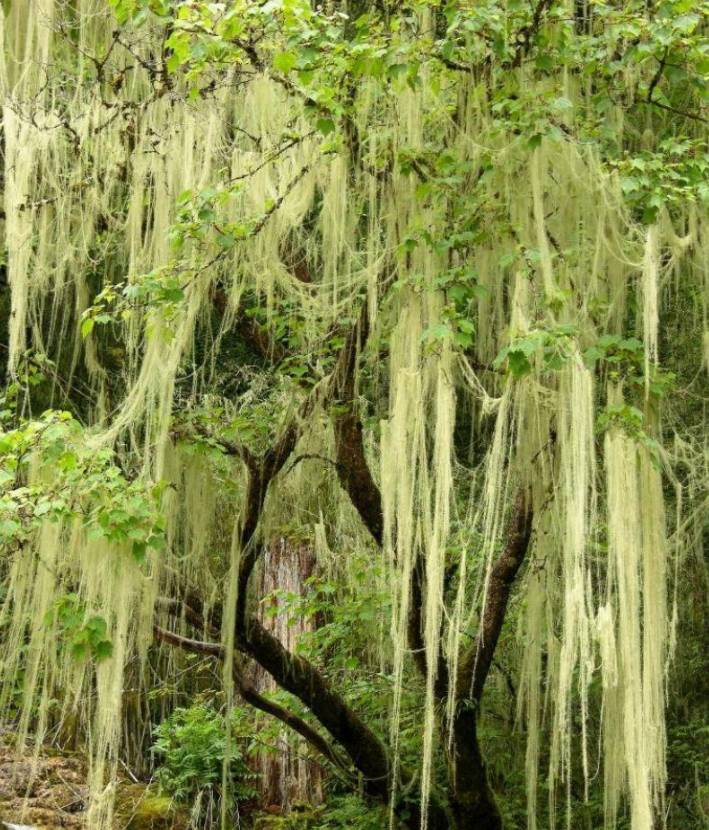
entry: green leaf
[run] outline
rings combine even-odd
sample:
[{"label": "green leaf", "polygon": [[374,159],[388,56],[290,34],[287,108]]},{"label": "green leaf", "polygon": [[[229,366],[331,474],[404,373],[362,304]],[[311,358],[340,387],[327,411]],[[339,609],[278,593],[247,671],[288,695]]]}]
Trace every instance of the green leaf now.
[{"label": "green leaf", "polygon": [[509,351],[509,347],[504,347],[498,354],[493,361],[492,365],[493,369],[498,370],[502,367],[506,359]]},{"label": "green leaf", "polygon": [[416,197],[420,199],[424,199],[430,194],[432,186],[430,182],[423,182],[417,186],[416,191]]},{"label": "green leaf", "polygon": [[107,640],[101,640],[96,645],[94,649],[94,654],[97,660],[100,661],[110,658],[113,653],[113,645],[111,641]]},{"label": "green leaf", "polygon": [[143,563],[146,558],[146,550],[147,546],[145,542],[134,542],[132,546],[132,554],[135,559],[138,563]]},{"label": "green leaf", "polygon": [[643,351],[643,345],[641,341],[636,338],[629,338],[621,340],[617,345],[619,349],[633,352],[638,353]]},{"label": "green leaf", "polygon": [[87,656],[88,648],[86,643],[74,642],[71,648],[72,657],[76,660],[82,660]]},{"label": "green leaf", "polygon": [[536,133],[529,138],[527,142],[527,146],[531,149],[536,149],[541,145],[543,137],[542,133]]},{"label": "green leaf", "polygon": [[527,356],[522,351],[514,350],[515,351],[510,350],[507,355],[508,366],[511,372],[516,379],[520,379],[530,373],[532,368]]},{"label": "green leaf", "polygon": [[421,339],[426,342],[437,341],[443,341],[452,338],[453,334],[453,330],[449,323],[438,323],[431,326],[424,331],[421,336]]},{"label": "green leaf", "polygon": [[288,73],[297,65],[298,59],[296,54],[292,52],[279,52],[274,55],[273,61],[273,65],[275,69],[284,73]]},{"label": "green leaf", "polygon": [[333,120],[329,118],[319,118],[316,122],[316,127],[322,135],[326,136],[330,134],[335,131],[335,124]]},{"label": "green leaf", "polygon": [[605,334],[598,340],[597,345],[599,348],[603,349],[604,352],[613,347],[618,345],[621,339],[619,335],[609,334]]},{"label": "green leaf", "polygon": [[605,355],[605,351],[598,347],[594,346],[586,350],[583,355],[583,359],[589,366],[593,366],[597,361],[602,359]]}]

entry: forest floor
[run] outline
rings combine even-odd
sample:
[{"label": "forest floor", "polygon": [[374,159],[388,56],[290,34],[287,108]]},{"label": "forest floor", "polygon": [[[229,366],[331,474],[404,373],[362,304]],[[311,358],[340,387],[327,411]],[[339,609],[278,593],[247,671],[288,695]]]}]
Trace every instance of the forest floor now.
[{"label": "forest floor", "polygon": [[[42,751],[36,758],[17,752],[11,744],[0,739],[0,822],[41,830],[84,830],[88,796],[86,760],[81,753],[49,750]],[[170,799],[154,794],[145,784],[134,784],[127,780],[119,784],[116,813],[116,830],[185,830],[187,818],[182,811],[175,808]]]},{"label": "forest floor", "polygon": [[41,753],[36,760],[18,753],[9,745],[3,743],[0,747],[0,820],[11,823],[36,827],[71,828],[82,828],[87,794],[85,765],[80,755],[72,753]]},{"label": "forest floor", "polygon": [[[84,753],[44,747],[36,756],[30,750],[20,751],[15,748],[12,735],[0,736],[0,830],[85,830],[89,790],[87,783],[87,763]],[[190,823],[189,810],[176,804],[147,783],[134,783],[127,776],[117,784],[114,830],[186,830]],[[282,830],[320,826],[318,819],[324,806],[317,807],[296,803],[289,814],[283,814],[276,805],[248,811],[244,825],[257,830]]]}]

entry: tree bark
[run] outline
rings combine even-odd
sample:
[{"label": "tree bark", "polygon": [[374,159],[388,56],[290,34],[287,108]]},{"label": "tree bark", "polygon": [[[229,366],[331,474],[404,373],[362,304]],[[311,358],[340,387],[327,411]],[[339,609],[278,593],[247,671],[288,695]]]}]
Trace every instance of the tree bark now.
[{"label": "tree bark", "polygon": [[[257,619],[293,654],[303,638],[317,629],[317,620],[307,614],[291,619],[286,602],[280,597],[281,590],[305,599],[309,579],[318,573],[317,561],[311,546],[303,541],[295,542],[280,534],[270,540],[264,555],[263,565],[259,577],[259,602]],[[323,800],[323,765],[315,762],[304,752],[306,745],[301,741],[292,746],[288,741],[287,725],[276,738],[278,751],[256,752],[252,760],[259,777],[258,791],[263,805],[288,810],[296,803],[322,804]],[[275,691],[278,687],[272,677],[255,663],[250,669],[255,688],[262,694]]]},{"label": "tree bark", "polygon": [[474,706],[465,702],[459,703],[454,722],[454,748],[451,760],[452,811],[455,830],[502,830],[502,818],[493,793],[489,785],[485,763],[481,751],[477,732],[478,720],[478,713]]},{"label": "tree bark", "polygon": [[457,681],[457,702],[453,726],[453,747],[450,763],[451,788],[453,793],[452,806],[456,830],[502,830],[502,818],[490,786],[477,732],[484,689],[507,612],[511,589],[528,550],[532,529],[532,512],[529,492],[521,490],[517,498],[508,529],[505,547],[492,568],[478,633],[473,647],[463,662]]}]

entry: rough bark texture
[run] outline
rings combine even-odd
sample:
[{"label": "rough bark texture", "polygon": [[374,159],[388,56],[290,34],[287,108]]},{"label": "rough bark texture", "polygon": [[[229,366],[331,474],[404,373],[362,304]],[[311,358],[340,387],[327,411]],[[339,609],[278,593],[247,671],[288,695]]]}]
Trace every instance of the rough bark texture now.
[{"label": "rough bark texture", "polygon": [[[282,606],[284,602],[272,594],[280,589],[301,597],[307,592],[306,580],[317,572],[317,563],[311,548],[303,543],[293,543],[280,536],[272,539],[265,552],[260,577],[258,619],[290,651],[294,651],[302,637],[315,630],[315,621],[307,616],[292,620]],[[307,755],[305,741],[291,746],[287,743],[288,734],[280,734],[277,752],[258,752],[255,760],[255,768],[259,775],[259,791],[264,804],[287,810],[295,802],[318,804],[323,802],[323,766],[312,762]],[[276,691],[277,686],[271,677],[257,663],[252,670],[254,686],[260,694]]]}]

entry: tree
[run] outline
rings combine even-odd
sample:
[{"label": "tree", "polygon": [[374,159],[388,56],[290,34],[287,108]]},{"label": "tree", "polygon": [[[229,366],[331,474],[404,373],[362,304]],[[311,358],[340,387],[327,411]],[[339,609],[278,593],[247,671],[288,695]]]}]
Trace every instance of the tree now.
[{"label": "tree", "polygon": [[[0,533],[7,553],[2,647],[5,687],[0,700],[24,733],[44,734],[49,700],[59,696],[65,713],[96,684],[96,703],[85,710],[92,759],[93,827],[111,819],[110,788],[120,750],[120,699],[127,664],[149,658],[152,641],[222,660],[225,690],[291,727],[329,764],[409,827],[497,830],[503,826],[478,736],[486,689],[515,586],[527,644],[519,664],[520,711],[527,733],[528,827],[536,827],[538,766],[548,759],[550,794],[590,786],[595,741],[602,742],[606,821],[612,827],[625,800],[634,830],[650,830],[664,807],[666,670],[675,618],[668,595],[669,556],[682,549],[685,518],[667,534],[666,503],[704,520],[704,483],[687,473],[687,458],[704,459],[703,443],[688,449],[698,418],[667,394],[673,382],[689,390],[693,373],[661,342],[663,327],[682,313],[705,319],[707,34],[709,4],[685,2],[373,3],[112,1],[36,2],[29,16],[14,2],[2,12],[5,42],[3,136],[7,278],[10,290]],[[289,653],[259,620],[254,601],[255,574],[271,531],[300,521],[333,551],[337,591],[351,590],[348,560],[368,550],[387,597],[378,657],[391,683],[389,724],[369,723],[331,668],[332,654]],[[413,764],[400,742],[404,686],[414,667],[420,674],[421,761]],[[246,661],[257,662],[289,696],[285,703],[257,692],[247,680]],[[682,460],[663,444],[663,412],[686,443]],[[701,354],[702,323],[688,335],[688,354]],[[672,277],[689,299],[671,302]],[[660,367],[665,355],[684,375]]]}]

